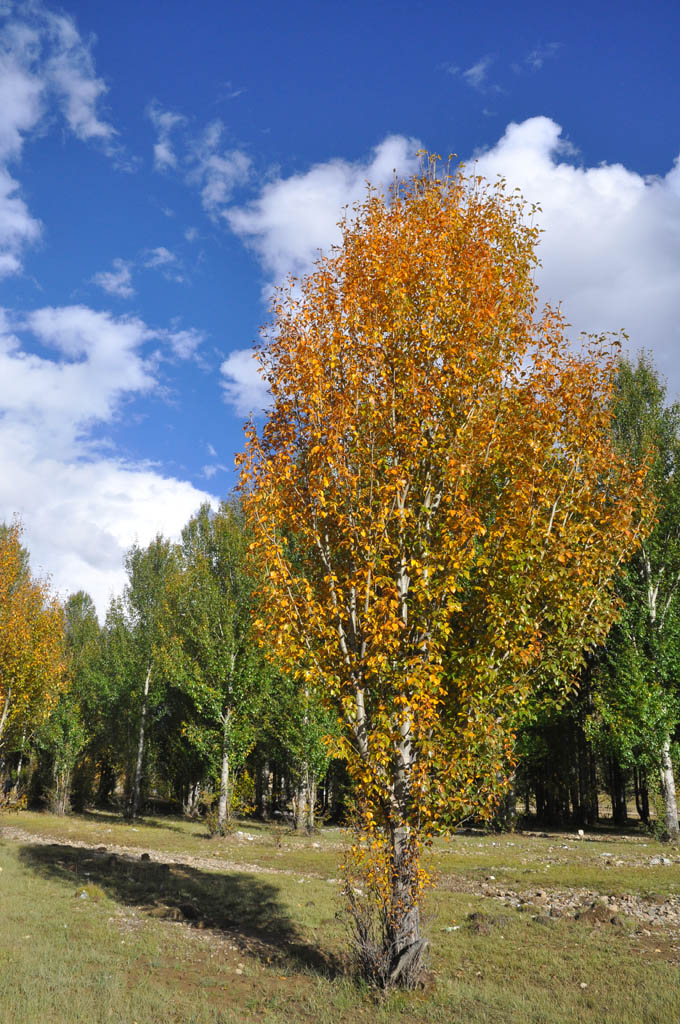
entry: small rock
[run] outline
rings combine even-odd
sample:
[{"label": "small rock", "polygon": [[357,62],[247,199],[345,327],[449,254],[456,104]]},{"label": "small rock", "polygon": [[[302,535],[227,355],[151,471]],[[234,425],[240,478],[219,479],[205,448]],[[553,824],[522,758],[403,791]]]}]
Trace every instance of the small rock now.
[{"label": "small rock", "polygon": [[576,919],[585,923],[596,925],[607,924],[611,922],[613,916],[609,907],[599,903],[593,903],[590,907],[576,914]]}]

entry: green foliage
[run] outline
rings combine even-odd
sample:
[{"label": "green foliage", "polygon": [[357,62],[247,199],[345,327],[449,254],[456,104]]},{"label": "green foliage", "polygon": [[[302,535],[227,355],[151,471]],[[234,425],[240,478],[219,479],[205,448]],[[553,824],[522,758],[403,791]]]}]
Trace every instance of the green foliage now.
[{"label": "green foliage", "polygon": [[224,823],[224,807],[229,814],[231,778],[241,770],[255,742],[262,706],[267,694],[271,675],[252,636],[251,611],[254,582],[248,555],[249,541],[238,502],[223,502],[217,513],[204,504],[184,528],[172,572],[168,574],[164,594],[163,615],[155,651],[163,672],[172,685],[171,699],[180,710],[179,727],[183,741],[194,750],[195,760],[220,787],[226,759],[229,773],[220,818],[220,828]]},{"label": "green foliage", "polygon": [[658,765],[663,743],[675,732],[680,721],[680,538],[680,404],[666,404],[666,387],[648,356],[642,353],[635,364],[624,359],[620,362],[615,400],[614,439],[621,452],[636,465],[646,468],[645,486],[655,499],[656,511],[654,527],[624,568],[616,587],[624,609],[618,623],[613,627],[602,653],[594,696],[594,713],[589,726],[591,736],[608,745],[624,764]]}]

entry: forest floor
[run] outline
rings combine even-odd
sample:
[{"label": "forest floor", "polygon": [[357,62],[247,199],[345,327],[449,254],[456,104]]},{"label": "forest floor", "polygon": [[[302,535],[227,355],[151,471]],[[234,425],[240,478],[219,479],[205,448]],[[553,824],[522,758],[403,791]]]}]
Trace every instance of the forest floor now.
[{"label": "forest floor", "polygon": [[426,857],[437,881],[425,905],[433,984],[425,991],[381,998],[351,980],[347,968],[348,935],[341,917],[340,868],[345,837],[341,830],[326,826],[310,837],[253,821],[240,822],[227,838],[209,839],[203,823],[163,817],[146,818],[130,826],[113,814],[100,812],[62,817],[22,811],[0,817],[0,1024],[233,1024],[244,1021],[278,1024],[353,1022],[469,1024],[680,1024],[680,851],[636,832],[520,832],[495,836],[473,831],[436,843]]}]

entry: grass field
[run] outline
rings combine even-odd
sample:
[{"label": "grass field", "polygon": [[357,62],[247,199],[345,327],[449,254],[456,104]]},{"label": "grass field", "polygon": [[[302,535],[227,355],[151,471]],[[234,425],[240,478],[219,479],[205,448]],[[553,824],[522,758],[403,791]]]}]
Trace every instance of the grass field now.
[{"label": "grass field", "polygon": [[146,819],[132,826],[104,812],[65,818],[26,812],[0,818],[0,1024],[231,1024],[237,1022],[440,1022],[444,1024],[680,1024],[680,852],[642,836],[599,833],[581,838],[569,833],[493,835],[471,833],[436,843],[428,855],[438,881],[426,907],[434,984],[426,991],[379,998],[350,980],[346,962],[347,937],[340,917],[339,872],[344,838],[339,829],[327,828],[311,837],[293,835],[278,827],[245,821],[225,839],[209,839],[203,824],[164,818]]}]

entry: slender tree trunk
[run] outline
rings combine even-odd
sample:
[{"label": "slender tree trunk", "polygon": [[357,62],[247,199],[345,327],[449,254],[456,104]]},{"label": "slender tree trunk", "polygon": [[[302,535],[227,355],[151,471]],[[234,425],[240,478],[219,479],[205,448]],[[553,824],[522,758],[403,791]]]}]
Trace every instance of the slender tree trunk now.
[{"label": "slender tree trunk", "polygon": [[218,810],[218,833],[223,834],[227,821],[230,816],[229,811],[230,756],[230,733],[231,711],[227,711],[223,716],[223,737],[222,758]]},{"label": "slender tree trunk", "polygon": [[0,716],[0,742],[5,728],[8,715],[10,702],[12,694],[12,687],[10,686],[7,691],[3,707],[2,713]]},{"label": "slender tree trunk", "polygon": [[139,730],[137,755],[130,804],[130,818],[135,819],[138,815],[139,809],[141,785],[143,761],[145,730],[145,725],[151,676],[151,665],[149,665],[145,679]]},{"label": "slender tree trunk", "polygon": [[599,817],[598,785],[597,774],[597,765],[595,755],[591,744],[588,744],[589,793],[587,823],[592,826],[596,825]]},{"label": "slender tree trunk", "polygon": [[306,775],[306,771],[303,767],[302,773],[295,790],[294,799],[294,819],[293,824],[295,829],[299,831],[303,830],[306,826],[307,814],[307,792],[308,794]]},{"label": "slender tree trunk", "polygon": [[670,735],[665,740],[662,751],[660,770],[661,780],[661,791],[665,808],[665,821],[667,834],[674,841],[680,838],[680,832],[678,818],[678,812],[674,774],[670,751]]},{"label": "slender tree trunk", "polygon": [[23,729],[19,760],[18,762],[14,787],[14,792],[16,796],[18,794],[23,767],[26,738],[26,729]]},{"label": "slender tree trunk", "polygon": [[310,775],[308,778],[308,800],[307,823],[307,828],[311,833],[315,827],[315,810],[317,791],[317,785],[316,778]]},{"label": "slender tree trunk", "polygon": [[645,768],[634,768],[634,781],[636,808],[640,819],[644,824],[648,825],[650,820],[649,813],[649,802],[646,772]]}]

